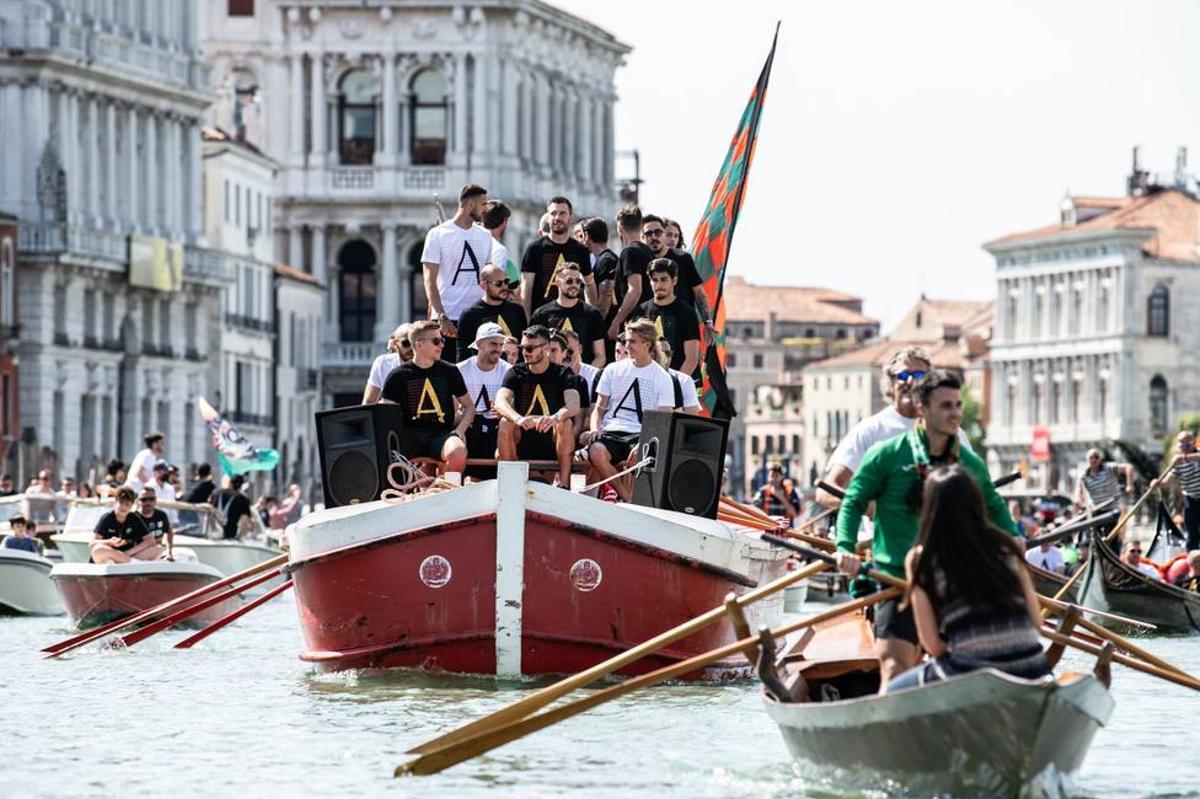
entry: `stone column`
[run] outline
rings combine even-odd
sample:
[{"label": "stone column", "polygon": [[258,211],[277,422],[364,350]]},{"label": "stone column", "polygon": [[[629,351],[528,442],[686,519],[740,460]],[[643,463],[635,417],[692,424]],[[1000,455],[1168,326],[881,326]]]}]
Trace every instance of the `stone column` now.
[{"label": "stone column", "polygon": [[564,95],[562,116],[564,121],[563,170],[565,175],[568,180],[578,177],[577,156],[577,122],[578,100],[574,90],[568,90]]},{"label": "stone column", "polygon": [[[398,264],[399,300],[399,321],[413,321],[412,292],[412,269],[406,257],[400,259]],[[408,239],[405,245],[405,253],[412,245],[412,240]]]},{"label": "stone column", "polygon": [[610,190],[610,184],[606,184],[604,175],[605,151],[605,140],[602,129],[603,113],[601,101],[599,96],[593,95],[591,99],[591,110],[590,133],[593,145],[592,151],[591,174],[591,182],[602,195]]},{"label": "stone column", "polygon": [[398,278],[397,263],[397,232],[394,224],[385,224],[382,229],[382,266],[379,276],[378,303],[374,338],[376,342],[386,341],[391,331],[399,324],[400,314],[397,301],[398,297],[398,287],[396,283]]},{"label": "stone column", "polygon": [[474,54],[473,59],[473,113],[472,162],[476,170],[484,161],[485,146],[487,143],[487,124],[486,92],[488,61],[486,57],[481,54]]},{"label": "stone column", "polygon": [[530,76],[523,72],[521,76],[520,91],[519,140],[518,150],[520,158],[527,163],[532,161],[534,156],[533,137],[533,109],[534,99],[533,84]]},{"label": "stone column", "polygon": [[466,60],[466,56],[460,53],[455,55],[454,65],[454,127],[453,146],[454,162],[457,166],[465,163],[465,157],[467,150],[467,129],[469,97],[468,92]]},{"label": "stone column", "polygon": [[310,111],[312,128],[310,159],[309,166],[320,167],[326,166],[325,155],[327,151],[326,136],[327,106],[326,108],[323,57],[323,53],[315,52],[310,55],[311,81],[311,107]]},{"label": "stone column", "polygon": [[[75,164],[76,150],[74,143],[77,139],[72,125],[71,96],[67,87],[61,83],[57,88],[57,101],[58,134],[57,149],[64,173],[64,190],[66,194],[67,219],[73,222],[77,213],[78,193],[76,186],[77,177]],[[5,87],[0,86],[0,100],[4,95]]]},{"label": "stone column", "polygon": [[[204,193],[202,174],[202,142],[200,120],[191,120],[188,126],[188,146],[186,150],[186,164],[189,175],[188,186],[188,196],[190,200],[186,227],[189,239],[198,242],[205,241],[203,213]],[[264,230],[263,235],[274,235],[273,231]],[[270,198],[266,198],[266,202],[271,202]]]},{"label": "stone column", "polygon": [[305,144],[304,109],[304,89],[302,55],[298,53],[293,53],[290,58],[289,70],[290,74],[290,88],[288,100],[290,104],[290,140],[289,147],[292,164],[302,164]]},{"label": "stone column", "polygon": [[537,76],[534,91],[537,98],[536,108],[537,138],[534,156],[537,164],[541,167],[543,173],[547,172],[551,162],[550,158],[551,150],[550,146],[551,120],[552,111],[550,90],[547,80],[541,76]]},{"label": "stone column", "polygon": [[84,145],[87,159],[88,189],[87,206],[90,224],[101,227],[103,216],[100,189],[101,176],[100,169],[100,133],[101,127],[100,118],[101,108],[99,96],[92,94],[88,100],[88,121]]},{"label": "stone column", "polygon": [[[325,226],[318,224],[312,228],[312,253],[310,271],[323,286],[328,280],[327,269],[327,247]],[[301,264],[297,260],[293,265],[300,269]]]},{"label": "stone column", "polygon": [[604,169],[603,178],[605,186],[612,186],[614,182],[614,166],[613,162],[614,148],[614,138],[613,129],[614,125],[613,112],[613,98],[607,98],[604,103],[603,129],[604,133]]},{"label": "stone column", "polygon": [[288,264],[294,268],[300,269],[304,269],[302,246],[302,226],[293,222],[288,224]]},{"label": "stone column", "polygon": [[131,103],[126,106],[127,119],[125,135],[126,157],[126,169],[127,213],[126,222],[133,231],[142,230],[143,222],[141,207],[140,174],[138,154],[139,132],[139,117],[137,107]]},{"label": "stone column", "polygon": [[518,116],[519,104],[520,78],[513,60],[509,59],[504,62],[504,66],[501,84],[503,95],[503,100],[501,112],[503,136],[503,145],[498,149],[506,155],[519,156],[519,130],[520,120]]},{"label": "stone column", "polygon": [[382,67],[381,72],[383,84],[382,91],[382,135],[377,145],[376,164],[383,166],[393,166],[398,148],[395,58],[389,52],[381,55]]},{"label": "stone column", "polygon": [[160,178],[159,164],[160,154],[158,139],[158,121],[156,112],[150,110],[146,116],[146,137],[144,159],[146,170],[146,199],[144,221],[144,227],[150,232],[156,235],[161,231],[161,215],[160,201],[161,193],[159,184]]},{"label": "stone column", "polygon": [[121,201],[119,197],[117,175],[118,170],[116,141],[117,137],[117,102],[111,98],[105,107],[106,169],[106,185],[105,192],[107,199],[106,215],[111,227],[117,227],[120,216]]},{"label": "stone column", "polygon": [[593,140],[592,119],[592,98],[590,94],[585,93],[580,96],[578,108],[578,129],[577,133],[578,145],[578,171],[580,184],[586,188],[589,193],[596,182],[592,170],[592,144]]}]

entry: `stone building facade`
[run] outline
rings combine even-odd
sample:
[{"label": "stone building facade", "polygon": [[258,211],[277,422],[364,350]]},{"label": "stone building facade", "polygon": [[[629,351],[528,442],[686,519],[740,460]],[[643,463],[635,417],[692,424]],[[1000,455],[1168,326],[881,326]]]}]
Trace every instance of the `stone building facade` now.
[{"label": "stone building facade", "polygon": [[19,336],[19,329],[16,324],[15,270],[18,239],[18,221],[15,215],[0,212],[0,470],[16,474],[18,470],[16,445],[21,437],[17,374],[18,360],[16,353]]},{"label": "stone building facade", "polygon": [[316,412],[321,409],[320,398],[321,373],[320,338],[325,289],[312,274],[277,263],[274,268],[275,278],[275,331],[274,374],[275,396],[274,419],[280,456],[277,489],[281,494],[288,484],[299,483],[313,502],[320,494],[319,462],[313,418]]},{"label": "stone building facade", "polygon": [[321,340],[327,404],[356,403],[372,359],[383,351],[387,333],[401,322],[427,316],[420,265],[422,238],[441,213],[453,215],[461,183],[478,182],[515,209],[505,243],[517,255],[531,238],[547,197],[562,193],[572,198],[577,213],[612,214],[616,204],[613,176],[613,76],[628,48],[588,22],[533,0],[503,4],[447,2],[366,4],[309,0],[206,3],[204,49],[248,139],[280,163],[280,202],[273,230],[282,260],[311,274],[328,287]]}]

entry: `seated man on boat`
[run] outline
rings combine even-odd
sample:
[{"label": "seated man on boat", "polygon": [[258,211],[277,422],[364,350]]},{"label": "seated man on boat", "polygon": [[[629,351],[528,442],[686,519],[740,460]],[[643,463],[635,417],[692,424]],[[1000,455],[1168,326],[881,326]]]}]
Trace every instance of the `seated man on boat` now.
[{"label": "seated man on boat", "polygon": [[1124,564],[1157,581],[1162,579],[1161,572],[1153,565],[1142,558],[1143,552],[1142,545],[1136,540],[1130,539],[1123,545],[1121,559]]},{"label": "seated man on boat", "polygon": [[[876,568],[896,577],[904,577],[905,559],[916,538],[923,482],[933,467],[958,463],[975,479],[986,501],[987,514],[993,524],[1012,535],[1016,532],[1005,503],[993,487],[985,463],[974,453],[959,446],[957,436],[962,419],[961,379],[943,370],[931,370],[915,387],[919,419],[913,430],[870,447],[849,484],[837,519],[837,568],[856,576],[862,563],[854,553],[860,521],[870,501],[876,504],[872,550]],[[919,656],[918,639],[911,606],[902,606],[898,599],[877,604],[874,613],[875,636],[883,686],[889,679],[916,665]]]},{"label": "seated man on boat", "polygon": [[570,369],[552,362],[547,350],[551,340],[551,332],[543,325],[534,325],[523,331],[521,348],[524,361],[511,368],[504,378],[503,385],[495,401],[495,409],[500,418],[498,447],[500,460],[557,460],[559,485],[569,487],[575,440],[573,419],[579,412],[580,401],[574,374]]},{"label": "seated man on boat", "polygon": [[[476,356],[460,361],[457,365],[475,408],[475,415],[467,434],[468,457],[474,459],[495,459],[497,454],[500,419],[494,408],[494,402],[500,391],[505,376],[512,367],[501,357],[506,334],[497,322],[485,322],[477,327],[470,347],[476,351]],[[469,466],[465,474],[477,479],[493,479],[497,474],[494,466]]]},{"label": "seated man on boat", "polygon": [[158,496],[154,489],[147,485],[138,496],[138,513],[150,534],[161,545],[165,543],[165,551],[164,555],[167,560],[174,561],[174,531],[168,514],[157,507]]},{"label": "seated man on boat", "polygon": [[1055,574],[1063,574],[1067,568],[1061,549],[1049,541],[1042,541],[1038,546],[1026,551],[1025,556],[1026,562],[1037,567]]},{"label": "seated man on boat", "polygon": [[10,533],[5,536],[2,544],[2,548],[25,551],[37,555],[41,555],[43,550],[43,544],[31,531],[25,517],[18,515],[11,517],[8,521]]},{"label": "seated man on boat", "polygon": [[153,560],[159,558],[163,551],[139,514],[133,511],[136,495],[132,488],[123,485],[116,493],[114,510],[106,513],[98,519],[90,547],[92,561],[97,564],[114,564],[127,563],[133,560]]},{"label": "seated man on boat", "polygon": [[441,359],[446,341],[436,321],[413,322],[408,334],[414,348],[413,359],[394,368],[385,380],[381,402],[398,404],[402,410],[401,453],[408,458],[426,457],[440,460],[443,472],[464,472],[467,457],[466,434],[474,419],[475,409],[461,374],[456,366]]},{"label": "seated man on boat", "polygon": [[1034,679],[1052,672],[1038,640],[1040,623],[1039,604],[1028,572],[1021,563],[1021,546],[1008,532],[990,524],[977,478],[958,464],[936,468],[924,482],[918,542],[905,558],[911,608],[921,646],[933,659],[893,678],[884,690],[890,693],[982,668],[994,668],[1017,677]]},{"label": "seated man on boat", "polygon": [[1181,588],[1196,593],[1200,593],[1200,549],[1190,551],[1186,557],[1188,568],[1186,572],[1177,580],[1176,585]]}]

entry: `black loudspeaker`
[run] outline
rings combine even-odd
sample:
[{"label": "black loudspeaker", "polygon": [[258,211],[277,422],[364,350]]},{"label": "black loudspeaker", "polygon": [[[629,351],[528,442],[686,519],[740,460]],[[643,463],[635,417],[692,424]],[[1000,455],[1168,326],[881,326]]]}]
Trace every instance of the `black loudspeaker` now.
[{"label": "black loudspeaker", "polygon": [[635,477],[633,503],[711,518],[716,517],[721,491],[729,421],[679,413],[651,411],[644,414],[641,434],[639,459],[652,454],[656,461]]},{"label": "black loudspeaker", "polygon": [[382,490],[388,486],[386,471],[391,460],[390,451],[400,451],[401,410],[398,405],[388,403],[346,407],[316,413],[316,423],[325,505],[331,507],[378,499]]}]

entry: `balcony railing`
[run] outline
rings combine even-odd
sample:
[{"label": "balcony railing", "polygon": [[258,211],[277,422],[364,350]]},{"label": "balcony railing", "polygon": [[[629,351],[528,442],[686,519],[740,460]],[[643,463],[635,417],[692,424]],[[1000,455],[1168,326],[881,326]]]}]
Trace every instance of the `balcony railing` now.
[{"label": "balcony railing", "polygon": [[143,355],[147,356],[173,359],[177,357],[175,350],[169,346],[159,346],[149,342],[143,343],[141,351]]},{"label": "balcony railing", "polygon": [[256,332],[271,334],[275,333],[275,326],[273,320],[266,320],[244,315],[226,313],[225,318],[226,324],[246,330]]},{"label": "balcony railing", "polygon": [[373,190],[375,186],[375,167],[368,166],[366,167],[338,167],[330,169],[330,183],[332,188],[336,190]]},{"label": "balcony railing", "polygon": [[386,343],[362,342],[326,342],[323,346],[323,364],[326,368],[349,367],[369,367],[377,355],[386,351]]}]

